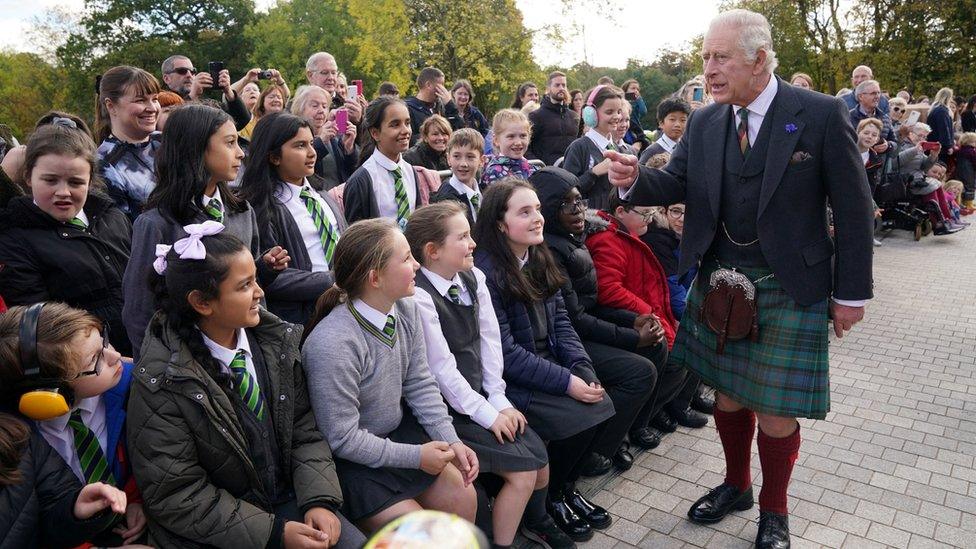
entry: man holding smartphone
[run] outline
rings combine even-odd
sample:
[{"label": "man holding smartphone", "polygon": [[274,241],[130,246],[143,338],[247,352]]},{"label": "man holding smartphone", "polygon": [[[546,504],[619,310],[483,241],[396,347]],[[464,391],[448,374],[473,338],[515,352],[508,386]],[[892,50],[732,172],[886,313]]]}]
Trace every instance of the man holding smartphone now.
[{"label": "man holding smartphone", "polygon": [[309,84],[317,86],[327,91],[333,99],[332,110],[343,106],[349,112],[349,121],[358,125],[362,118],[363,111],[368,102],[358,93],[355,98],[351,95],[343,102],[338,94],[338,81],[340,72],[335,57],[328,52],[320,51],[311,55],[306,62],[306,78]]},{"label": "man holding smartphone", "polygon": [[162,63],[161,70],[164,84],[170,90],[180,95],[186,101],[198,101],[204,96],[206,91],[212,89],[222,90],[221,108],[232,117],[238,131],[244,128],[250,121],[251,116],[239,95],[232,89],[229,72],[223,68],[223,62],[214,62],[220,64],[216,82],[210,72],[198,71],[194,68],[192,61],[185,56],[177,54],[169,57]]},{"label": "man holding smartphone", "polygon": [[453,131],[464,127],[464,122],[450,92],[445,86],[445,76],[442,71],[434,67],[426,67],[420,71],[417,80],[418,90],[416,96],[407,97],[406,102],[411,120],[412,133],[410,141],[411,146],[415,145],[420,136],[420,127],[426,119],[436,113],[447,119]]}]

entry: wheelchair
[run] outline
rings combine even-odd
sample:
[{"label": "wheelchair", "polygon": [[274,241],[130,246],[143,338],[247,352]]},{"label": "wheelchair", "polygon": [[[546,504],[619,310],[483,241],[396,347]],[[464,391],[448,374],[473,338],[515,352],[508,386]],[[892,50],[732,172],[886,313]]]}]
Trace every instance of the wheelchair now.
[{"label": "wheelchair", "polygon": [[882,230],[905,230],[912,233],[915,241],[919,241],[933,232],[933,227],[930,216],[930,212],[942,215],[937,202],[913,195],[909,191],[910,182],[902,178],[892,178],[881,182],[874,191],[874,201],[883,212],[880,221]]}]

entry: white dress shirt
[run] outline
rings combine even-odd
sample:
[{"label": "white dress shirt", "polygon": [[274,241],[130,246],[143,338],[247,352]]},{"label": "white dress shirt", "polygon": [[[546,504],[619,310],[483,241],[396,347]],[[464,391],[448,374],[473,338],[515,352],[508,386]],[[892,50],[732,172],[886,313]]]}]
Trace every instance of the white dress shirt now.
[{"label": "white dress shirt", "polygon": [[226,206],[220,194],[219,188],[215,187],[213,196],[208,196],[205,194],[201,195],[200,202],[200,206],[205,212],[209,202],[213,199],[217,199],[220,203],[220,208],[222,213],[226,216]]},{"label": "white dress shirt", "polygon": [[[488,398],[473,390],[468,382],[458,370],[456,362],[442,331],[432,296],[422,288],[417,287],[414,298],[423,324],[428,363],[431,372],[436,380],[445,399],[454,411],[469,416],[475,423],[489,430],[501,410],[514,407],[505,396],[506,385],[502,377],[504,359],[501,347],[499,326],[486,285],[485,275],[478,268],[472,268],[477,282],[477,298],[479,305],[480,346],[482,369],[482,387]],[[460,298],[463,304],[470,305],[473,300],[458,274],[450,281],[422,267],[423,273],[439,293],[446,297],[451,284],[456,284],[460,289]]]},{"label": "white dress shirt", "polygon": [[661,137],[656,141],[668,154],[672,153],[677,144],[677,142],[673,140],[666,135],[662,132]]},{"label": "white dress shirt", "polygon": [[236,349],[229,349],[220,345],[209,338],[206,334],[201,331],[204,343],[209,350],[212,356],[219,364],[223,373],[234,376],[230,366],[239,349],[244,351],[245,357],[245,364],[246,370],[260,390],[260,383],[254,365],[251,352],[245,330],[241,327],[237,333]]},{"label": "white dress shirt", "polygon": [[[68,424],[71,412],[49,420],[36,422],[43,437],[71,468],[83,485],[87,483],[83,473],[74,440],[74,431]],[[107,441],[107,428],[105,407],[100,395],[81,399],[73,409],[80,410],[82,422],[93,432],[100,445],[104,456],[108,459],[110,454],[106,451]]]},{"label": "white dress shirt", "polygon": [[453,174],[447,183],[460,194],[466,196],[469,202],[469,210],[473,220],[477,221],[477,212],[471,202],[472,197],[478,196],[479,206],[483,198],[476,181],[474,189],[459,181]]},{"label": "white dress shirt", "polygon": [[403,184],[407,195],[410,212],[415,211],[417,204],[417,187],[413,167],[400,156],[399,160],[395,162],[387,157],[377,149],[363,165],[371,177],[372,181],[374,194],[378,208],[381,217],[397,220],[397,208],[393,175],[389,172],[399,167],[401,171]]},{"label": "white dress shirt", "polygon": [[365,319],[382,333],[386,325],[388,315],[393,315],[396,323],[395,308],[386,313],[377,310],[360,299],[355,299],[352,304],[355,310]]},{"label": "white dress shirt", "polygon": [[[748,121],[748,135],[750,146],[754,146],[756,140],[764,119],[776,95],[778,88],[778,82],[776,77],[771,75],[769,81],[764,89],[755,100],[745,107],[749,110]],[[735,127],[738,127],[739,119],[738,117],[741,106],[733,105],[733,116]]]},{"label": "white dress shirt", "polygon": [[319,232],[304,201],[300,196],[302,189],[307,188],[323,210],[326,220],[330,224],[335,235],[339,236],[338,218],[329,205],[305,180],[301,187],[286,183],[281,183],[276,187],[275,198],[284,204],[296,223],[311,262],[313,272],[323,272],[332,270],[325,259],[325,254]]}]

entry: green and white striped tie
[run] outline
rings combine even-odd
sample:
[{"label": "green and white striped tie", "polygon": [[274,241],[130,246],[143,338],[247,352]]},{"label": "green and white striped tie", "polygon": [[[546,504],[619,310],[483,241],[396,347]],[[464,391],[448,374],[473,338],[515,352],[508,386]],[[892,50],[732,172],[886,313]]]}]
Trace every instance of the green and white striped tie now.
[{"label": "green and white striped tie", "polygon": [[70,415],[68,424],[73,431],[75,446],[86,484],[101,482],[115,485],[115,481],[109,467],[104,453],[94,432],[82,422],[80,410],[75,410]]},{"label": "green and white striped tie", "polygon": [[214,220],[222,223],[224,215],[223,211],[223,207],[220,201],[216,198],[211,198],[204,209],[208,216]]},{"label": "green and white striped tie", "polygon": [[338,239],[337,231],[325,215],[324,210],[319,202],[314,197],[311,190],[307,187],[303,187],[299,195],[306,207],[319,234],[326,262],[331,267],[334,254]]},{"label": "green and white striped tie", "polygon": [[399,166],[394,170],[389,170],[394,180],[394,186],[395,198],[397,209],[397,223],[403,228],[410,215],[409,202],[403,179],[403,175]]},{"label": "green and white striped tie", "polygon": [[387,320],[383,330],[384,335],[385,335],[391,339],[393,339],[395,335],[395,317],[392,315],[387,315]]},{"label": "green and white striped tie", "polygon": [[77,217],[73,217],[68,223],[82,230],[87,230],[87,225],[81,218]]},{"label": "green and white striped tie", "polygon": [[259,420],[263,420],[265,413],[265,405],[258,385],[246,368],[245,351],[240,348],[230,364],[230,368],[237,381],[238,387],[238,391],[246,407],[255,414]]}]

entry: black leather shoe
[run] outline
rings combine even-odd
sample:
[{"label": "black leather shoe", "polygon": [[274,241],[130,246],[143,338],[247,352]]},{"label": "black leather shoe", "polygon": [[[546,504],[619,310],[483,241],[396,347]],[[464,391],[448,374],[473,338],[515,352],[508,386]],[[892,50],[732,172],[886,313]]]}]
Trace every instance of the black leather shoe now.
[{"label": "black leather shoe", "polygon": [[661,443],[660,435],[650,428],[646,427],[632,431],[629,435],[630,443],[645,450],[654,449]]},{"label": "black leather shoe", "polygon": [[580,473],[582,476],[589,477],[593,477],[600,476],[610,471],[613,466],[611,460],[595,452],[591,453]]},{"label": "black leather shoe", "polygon": [[572,539],[568,536],[559,528],[551,517],[547,515],[538,524],[531,524],[523,523],[521,529],[521,533],[527,538],[549,549],[575,549],[576,545]]},{"label": "black leather shoe", "polygon": [[567,491],[565,498],[566,503],[593,528],[601,530],[607,528],[611,525],[612,519],[609,513],[603,508],[587,500],[578,490],[574,489],[571,491]]},{"label": "black leather shoe", "polygon": [[695,502],[688,511],[688,517],[693,522],[704,524],[710,524],[719,522],[728,514],[735,510],[746,510],[752,508],[754,504],[753,494],[751,486],[744,492],[728,484],[723,483]]},{"label": "black leather shoe", "polygon": [[690,408],[688,408],[681,413],[668,415],[679,425],[690,428],[702,428],[708,424],[708,417],[695,411]]},{"label": "black leather shoe", "polygon": [[677,427],[677,423],[672,419],[668,413],[662,410],[651,421],[651,426],[663,433],[672,433],[676,431]]},{"label": "black leather shoe", "polygon": [[757,549],[790,549],[790,538],[788,520],[788,516],[770,512],[761,512],[759,521],[756,541],[755,545]]},{"label": "black leather shoe", "polygon": [[557,526],[570,538],[576,542],[584,542],[590,540],[593,536],[593,532],[590,524],[579,515],[570,507],[565,498],[555,500],[551,500],[547,502],[548,512]]},{"label": "black leather shoe", "polygon": [[614,468],[619,471],[627,471],[632,467],[634,459],[633,455],[624,447],[620,447],[614,455],[611,460]]},{"label": "black leather shoe", "polygon": [[698,392],[692,399],[690,405],[692,409],[701,413],[709,415],[713,415],[714,405],[714,399],[710,397],[705,396]]}]

